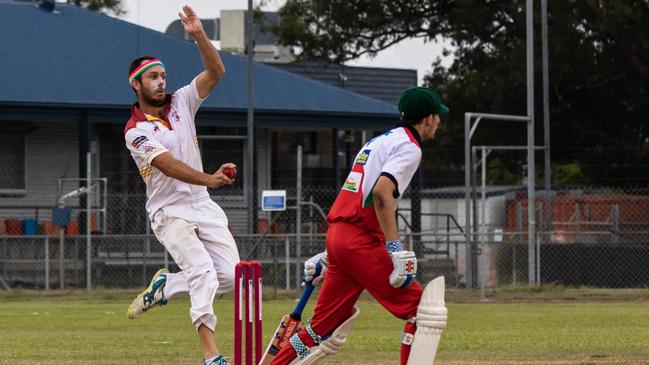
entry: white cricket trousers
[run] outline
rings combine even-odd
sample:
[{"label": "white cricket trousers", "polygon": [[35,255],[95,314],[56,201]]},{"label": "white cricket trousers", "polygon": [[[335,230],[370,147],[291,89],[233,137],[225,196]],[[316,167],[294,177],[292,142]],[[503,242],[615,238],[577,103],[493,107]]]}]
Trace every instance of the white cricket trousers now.
[{"label": "white cricket trousers", "polygon": [[154,214],[152,228],[157,238],[168,251],[181,270],[180,272],[167,275],[164,293],[167,300],[179,294],[188,292],[191,300],[190,316],[196,329],[203,325],[214,332],[217,320],[212,307],[215,295],[231,291],[234,287],[234,267],[240,260],[235,242],[228,228],[228,221],[223,209],[210,199],[202,199],[197,202],[186,202],[165,206]]}]

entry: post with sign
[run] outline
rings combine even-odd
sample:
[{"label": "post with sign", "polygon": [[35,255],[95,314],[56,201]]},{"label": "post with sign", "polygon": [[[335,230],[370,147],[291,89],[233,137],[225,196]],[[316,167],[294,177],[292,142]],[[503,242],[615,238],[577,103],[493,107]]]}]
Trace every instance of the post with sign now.
[{"label": "post with sign", "polygon": [[69,208],[59,207],[55,207],[52,212],[52,219],[53,223],[59,227],[59,283],[60,289],[65,289],[65,243],[64,239],[65,233],[65,228],[70,221],[71,217],[71,211]]},{"label": "post with sign", "polygon": [[264,190],[262,193],[261,208],[263,212],[268,212],[267,225],[265,229],[260,229],[263,238],[266,234],[269,230],[272,234],[272,227],[273,223],[272,212],[275,211],[282,211],[286,210],[286,190]]},{"label": "post with sign", "polygon": [[[268,225],[265,231],[272,230],[273,221],[272,214],[273,211],[286,211],[286,190],[264,190],[262,192],[261,207],[262,211],[268,212]],[[289,239],[286,238],[285,248],[286,252],[286,289],[289,290],[289,270],[290,264],[289,259],[290,255],[289,246]],[[275,255],[273,257],[273,265],[276,265]],[[264,236],[266,232],[262,233],[262,237]]]},{"label": "post with sign", "polygon": [[286,210],[286,190],[264,190],[262,193],[262,211],[282,211]]}]

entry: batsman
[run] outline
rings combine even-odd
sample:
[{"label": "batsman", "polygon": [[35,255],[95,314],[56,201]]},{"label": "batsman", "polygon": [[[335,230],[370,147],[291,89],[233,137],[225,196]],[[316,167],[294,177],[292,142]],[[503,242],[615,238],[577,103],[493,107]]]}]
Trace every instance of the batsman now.
[{"label": "batsman", "polygon": [[[395,213],[397,205],[420,164],[422,156],[421,141],[433,139],[440,123],[440,115],[449,111],[435,91],[422,87],[411,87],[402,93],[398,104],[401,120],[397,127],[367,142],[357,154],[351,171],[347,177],[327,217],[330,224],[326,239],[326,251],[310,259],[305,265],[306,281],[322,284],[313,316],[304,328],[290,338],[289,342],[272,361],[273,365],[297,365],[316,364],[326,356],[336,353],[345,343],[352,324],[360,314],[355,304],[362,291],[366,290],[385,308],[395,316],[406,321],[401,338],[401,365],[433,365],[441,334],[447,323],[447,310],[444,303],[444,277],[439,277],[431,281],[424,290],[415,279],[417,262],[413,252],[404,250],[399,238]],[[317,274],[315,268],[318,263],[324,268]]]}]

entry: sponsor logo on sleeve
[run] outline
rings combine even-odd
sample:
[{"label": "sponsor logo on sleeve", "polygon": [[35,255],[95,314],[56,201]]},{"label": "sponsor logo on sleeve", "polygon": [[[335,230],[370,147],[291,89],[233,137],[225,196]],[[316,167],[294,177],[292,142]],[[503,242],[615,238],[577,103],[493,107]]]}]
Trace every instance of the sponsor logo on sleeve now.
[{"label": "sponsor logo on sleeve", "polygon": [[363,175],[362,173],[352,171],[349,175],[344,183],[342,188],[343,190],[347,190],[355,193],[359,191],[360,190],[360,186]]},{"label": "sponsor logo on sleeve", "polygon": [[132,141],[132,146],[135,148],[139,148],[141,144],[145,142],[148,140],[146,136],[139,136]]},{"label": "sponsor logo on sleeve", "polygon": [[365,165],[370,154],[371,150],[367,149],[359,153],[355,161],[355,164]]},{"label": "sponsor logo on sleeve", "polygon": [[145,154],[148,154],[156,150],[156,146],[146,145],[145,144],[144,149]]}]

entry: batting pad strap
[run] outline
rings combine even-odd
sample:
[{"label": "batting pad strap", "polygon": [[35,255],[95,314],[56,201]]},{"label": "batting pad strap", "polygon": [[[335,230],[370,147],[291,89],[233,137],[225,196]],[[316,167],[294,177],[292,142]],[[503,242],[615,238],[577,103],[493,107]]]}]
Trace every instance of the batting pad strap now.
[{"label": "batting pad strap", "polygon": [[317,335],[311,326],[311,320],[308,320],[307,322],[306,329],[308,333],[314,341],[315,343],[319,345],[322,341],[323,340],[321,336]]},{"label": "batting pad strap", "polygon": [[401,343],[405,345],[410,346],[412,343],[414,339],[414,334],[403,332],[402,331],[401,338]]},{"label": "batting pad strap", "polygon": [[290,339],[289,341],[296,353],[299,358],[302,359],[309,355],[310,351],[308,347],[304,344],[300,338],[299,339],[298,333],[295,333]]}]

